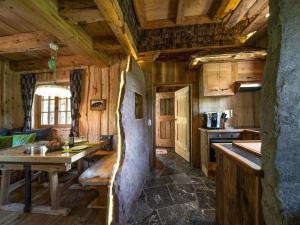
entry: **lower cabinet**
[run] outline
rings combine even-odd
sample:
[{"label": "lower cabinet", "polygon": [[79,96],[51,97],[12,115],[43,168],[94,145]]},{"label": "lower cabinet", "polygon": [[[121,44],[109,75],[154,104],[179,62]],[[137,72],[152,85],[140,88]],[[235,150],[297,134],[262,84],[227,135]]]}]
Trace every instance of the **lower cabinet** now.
[{"label": "lower cabinet", "polygon": [[216,215],[217,225],[264,225],[262,214],[261,203],[261,177],[239,165],[235,160],[225,154],[219,153],[218,150],[217,159],[216,193]]}]

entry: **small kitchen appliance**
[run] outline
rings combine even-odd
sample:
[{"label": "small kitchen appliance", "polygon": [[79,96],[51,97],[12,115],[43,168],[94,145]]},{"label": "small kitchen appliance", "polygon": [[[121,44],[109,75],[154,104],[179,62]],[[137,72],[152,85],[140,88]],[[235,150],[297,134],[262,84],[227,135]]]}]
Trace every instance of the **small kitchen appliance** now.
[{"label": "small kitchen appliance", "polygon": [[220,129],[221,127],[221,120],[222,112],[206,112],[205,114],[204,112],[205,121],[205,125],[207,129]]}]

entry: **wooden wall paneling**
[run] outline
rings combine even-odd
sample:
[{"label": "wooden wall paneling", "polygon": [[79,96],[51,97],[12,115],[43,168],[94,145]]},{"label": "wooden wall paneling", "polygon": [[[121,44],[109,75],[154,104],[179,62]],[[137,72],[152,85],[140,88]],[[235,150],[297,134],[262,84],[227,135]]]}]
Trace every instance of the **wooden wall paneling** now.
[{"label": "wooden wall paneling", "polygon": [[0,93],[1,102],[0,110],[1,108],[0,121],[0,127],[9,128],[22,127],[23,125],[24,114],[23,110],[21,93],[20,80],[20,75],[14,72],[9,69],[9,63],[6,61],[0,61],[0,75],[1,79],[0,88],[1,86]]},{"label": "wooden wall paneling", "polygon": [[[101,95],[101,99],[105,99],[107,103],[108,104],[109,104],[109,100],[110,94],[109,96],[110,82],[110,73],[109,68],[103,68],[101,71],[102,75],[101,76],[101,85],[100,89]],[[102,135],[108,135],[109,133],[109,111],[110,109],[108,105],[107,104],[106,110],[102,111],[101,114],[101,129],[100,131]]]}]

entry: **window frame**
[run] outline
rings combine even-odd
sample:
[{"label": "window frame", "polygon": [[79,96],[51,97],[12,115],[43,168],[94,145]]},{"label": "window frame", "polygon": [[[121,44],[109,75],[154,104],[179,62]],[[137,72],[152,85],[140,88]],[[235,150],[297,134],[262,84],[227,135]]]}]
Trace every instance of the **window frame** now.
[{"label": "window frame", "polygon": [[[42,105],[42,96],[35,95],[34,110],[35,111],[34,115],[34,120],[35,128],[46,128],[50,127],[59,128],[71,128],[71,124],[60,124],[58,123],[59,117],[58,119],[59,113],[59,98],[57,97],[55,97],[54,102],[55,100],[54,113],[54,124],[50,125],[51,124],[46,125],[42,125],[41,123],[42,117],[41,119],[42,111],[41,107]],[[67,102],[66,109],[68,109],[68,100]],[[67,113],[69,111],[62,111],[60,112],[65,112]],[[70,105],[70,112],[72,110]],[[50,113],[48,110],[49,115],[50,117]],[[67,83],[66,85],[68,85]],[[64,84],[63,86],[65,86]],[[70,103],[71,105],[71,102]],[[50,105],[49,106],[50,108]],[[49,117],[48,118],[49,120]]]}]

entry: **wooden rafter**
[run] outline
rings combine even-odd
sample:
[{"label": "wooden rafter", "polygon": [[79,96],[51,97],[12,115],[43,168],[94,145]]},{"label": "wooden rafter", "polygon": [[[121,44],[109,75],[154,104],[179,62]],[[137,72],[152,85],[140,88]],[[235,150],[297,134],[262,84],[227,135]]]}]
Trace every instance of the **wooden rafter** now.
[{"label": "wooden rafter", "polygon": [[239,22],[240,22],[243,17],[245,16],[248,11],[253,5],[256,1],[257,0],[241,0],[239,4],[232,14],[231,15],[228,21],[225,26],[227,30],[233,27]]},{"label": "wooden rafter", "polygon": [[184,13],[185,0],[178,0],[177,13],[176,20],[176,24],[178,25],[182,25],[184,21],[185,18]]},{"label": "wooden rafter", "polygon": [[95,0],[96,5],[107,22],[123,48],[127,54],[131,54],[132,55],[136,58],[138,57],[137,49],[134,42],[131,34],[127,24],[126,23],[121,9],[117,0],[109,0],[111,1],[103,0]]},{"label": "wooden rafter", "polygon": [[253,19],[242,33],[242,35],[246,35],[252,32],[253,32],[257,31],[267,23],[268,19],[266,16],[269,11],[269,6],[268,6],[263,9],[265,10],[261,10],[263,11]]},{"label": "wooden rafter", "polygon": [[[14,71],[32,71],[39,70],[48,69],[48,64],[49,58],[43,58],[41,59],[33,59],[17,61],[10,61],[10,69]],[[73,55],[69,56],[58,56],[57,63],[57,68],[71,67],[84,66],[89,65],[90,61],[85,57],[78,55]]]},{"label": "wooden rafter", "polygon": [[212,20],[217,20],[221,19],[222,16],[224,12],[228,6],[231,0],[214,0],[209,11],[209,15]]},{"label": "wooden rafter", "polygon": [[79,9],[66,8],[59,10],[59,14],[64,18],[72,23],[77,24],[81,22],[86,23],[92,23],[100,21],[105,21],[104,17],[101,14],[97,8],[89,8]]},{"label": "wooden rafter", "polygon": [[251,18],[257,15],[262,11],[268,6],[268,0],[257,0],[254,5],[250,8],[247,14],[247,17],[250,18]]},{"label": "wooden rafter", "polygon": [[143,28],[145,25],[146,20],[145,15],[145,5],[144,0],[133,0],[133,2],[136,14],[141,27]]},{"label": "wooden rafter", "polygon": [[14,53],[40,50],[49,49],[49,43],[52,42],[57,41],[57,38],[43,31],[34,31],[36,32],[22,33],[21,33],[13,35],[4,36],[0,37],[0,54]]},{"label": "wooden rafter", "polygon": [[82,29],[78,25],[73,25],[64,20],[59,14],[57,5],[55,0],[28,0],[24,1],[14,0],[4,0],[0,2],[0,6],[6,10],[10,11],[19,15],[33,24],[41,30],[45,30],[58,38],[71,48],[76,53],[89,58],[90,62],[93,63],[103,65],[110,65],[110,58],[105,52],[93,49],[93,41],[91,37]]}]

